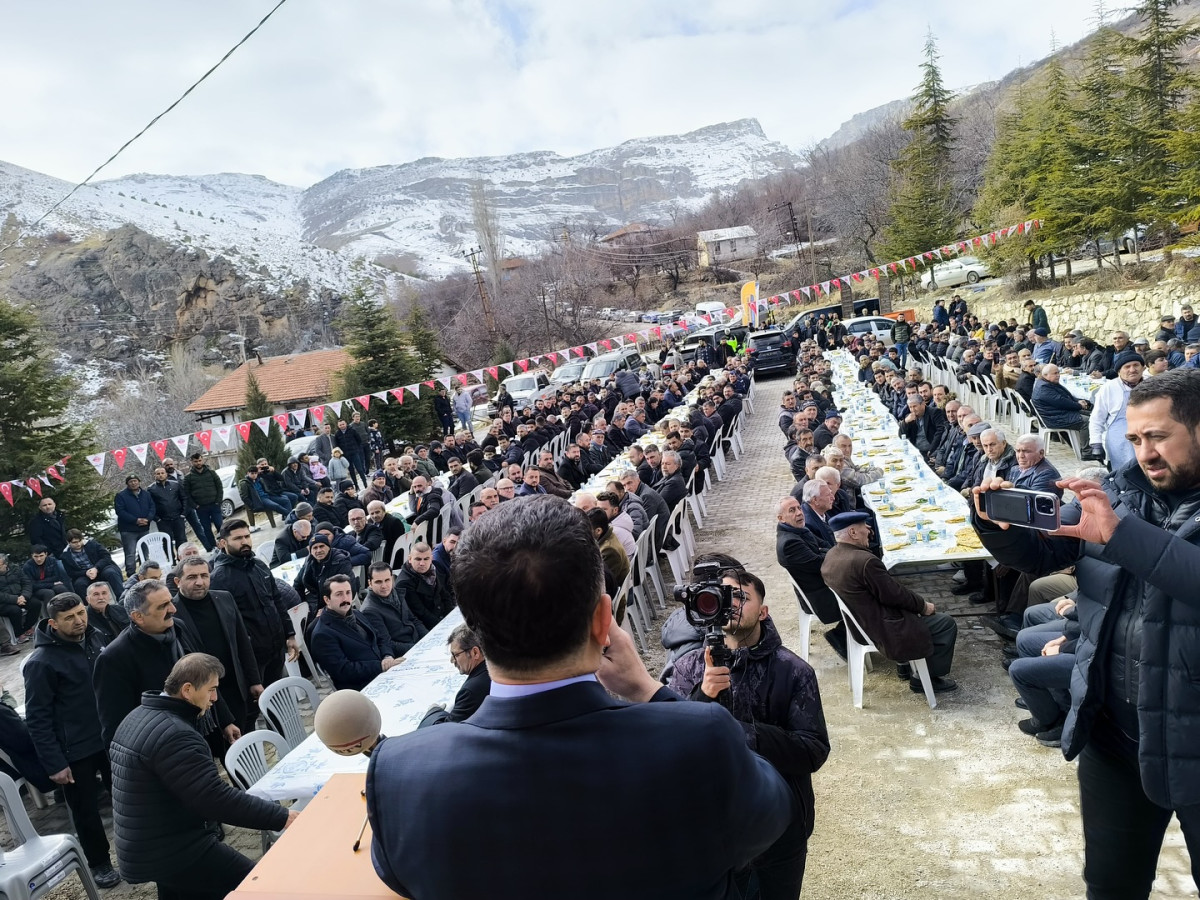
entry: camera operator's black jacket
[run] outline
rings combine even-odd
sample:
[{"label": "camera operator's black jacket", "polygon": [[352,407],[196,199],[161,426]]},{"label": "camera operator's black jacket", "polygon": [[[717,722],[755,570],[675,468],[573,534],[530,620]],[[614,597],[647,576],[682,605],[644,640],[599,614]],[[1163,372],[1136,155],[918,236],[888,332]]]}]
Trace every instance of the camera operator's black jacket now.
[{"label": "camera operator's black jacket", "polygon": [[[761,639],[754,646],[734,650],[731,671],[732,693],[730,711],[743,727],[749,747],[772,764],[794,790],[804,811],[806,836],[812,833],[814,802],[811,774],[819,769],[828,757],[830,746],[816,676],[810,665],[784,647],[772,619],[763,619]],[[677,660],[668,687],[683,696],[702,701],[711,700],[700,690],[705,668],[703,647],[688,653]]]}]

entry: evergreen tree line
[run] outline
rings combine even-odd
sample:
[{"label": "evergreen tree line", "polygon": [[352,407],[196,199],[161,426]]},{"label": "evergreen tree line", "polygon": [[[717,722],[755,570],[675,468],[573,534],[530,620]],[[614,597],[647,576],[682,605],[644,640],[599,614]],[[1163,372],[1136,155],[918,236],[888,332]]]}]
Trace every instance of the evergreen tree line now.
[{"label": "evergreen tree line", "polygon": [[1069,254],[1088,241],[1099,257],[1099,237],[1122,241],[1123,234],[1144,224],[1147,238],[1170,241],[1178,226],[1200,219],[1200,83],[1185,61],[1184,50],[1200,36],[1200,27],[1180,22],[1174,11],[1180,0],[1143,0],[1134,9],[1138,25],[1134,35],[1124,35],[1103,23],[1087,43],[1082,60],[1072,68],[1055,56],[1036,77],[1019,88],[1011,111],[1001,119],[995,144],[986,166],[974,218],[995,226],[1032,218],[1042,219],[1045,226],[1006,251],[1026,256],[1035,275],[1038,258],[1047,253]]}]

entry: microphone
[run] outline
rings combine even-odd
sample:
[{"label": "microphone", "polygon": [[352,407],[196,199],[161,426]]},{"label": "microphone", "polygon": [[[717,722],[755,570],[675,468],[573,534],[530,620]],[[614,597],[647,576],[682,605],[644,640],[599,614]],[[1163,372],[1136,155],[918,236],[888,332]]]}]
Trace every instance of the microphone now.
[{"label": "microphone", "polygon": [[[345,689],[336,691],[328,697],[318,706],[314,719],[314,729],[320,741],[335,754],[346,756],[361,754],[369,756],[373,750],[385,737],[380,734],[381,715],[376,705],[358,691]],[[366,815],[357,838],[353,845],[352,852],[358,853],[369,821]]]},{"label": "microphone", "polygon": [[369,756],[373,750],[384,738],[380,733],[381,715],[374,703],[357,691],[344,689],[334,692],[318,706],[314,719],[314,729],[320,741],[335,754],[346,756],[361,754]]}]

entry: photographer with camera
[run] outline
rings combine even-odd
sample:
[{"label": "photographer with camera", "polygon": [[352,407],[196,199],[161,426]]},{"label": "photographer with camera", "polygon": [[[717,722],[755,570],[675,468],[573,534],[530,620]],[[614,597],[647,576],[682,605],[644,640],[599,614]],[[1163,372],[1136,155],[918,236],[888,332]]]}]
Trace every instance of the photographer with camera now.
[{"label": "photographer with camera", "polygon": [[1200,653],[1200,607],[1195,596],[1200,577],[1200,371],[1179,368],[1134,386],[1129,392],[1124,435],[1137,459],[1098,482],[1075,478],[1058,483],[1077,497],[1061,511],[1062,527],[1051,533],[997,523],[984,514],[988,493],[1013,486],[996,478],[976,487],[974,525],[984,546],[1001,562],[1037,577],[1075,565],[1077,611],[1080,629],[1071,682],[1071,702],[1060,740],[1066,759],[1079,758],[1080,805],[1085,846],[1084,875],[1088,898],[1146,898],[1151,891],[1164,834],[1173,814],[1177,816],[1193,860],[1193,879],[1200,885],[1200,703],[1193,662]]},{"label": "photographer with camera", "polygon": [[786,830],[751,866],[761,900],[796,900],[802,885],[809,837],[813,830],[815,801],[810,775],[824,764],[830,748],[816,676],[809,664],[784,647],[766,606],[764,582],[743,568],[723,568],[716,562],[693,567],[698,583],[677,588],[677,599],[683,599],[691,624],[708,627],[705,645],[684,655],[676,663],[668,686],[679,694],[697,701],[721,702],[741,724],[749,747],[772,764],[787,781],[799,802],[797,812]]}]

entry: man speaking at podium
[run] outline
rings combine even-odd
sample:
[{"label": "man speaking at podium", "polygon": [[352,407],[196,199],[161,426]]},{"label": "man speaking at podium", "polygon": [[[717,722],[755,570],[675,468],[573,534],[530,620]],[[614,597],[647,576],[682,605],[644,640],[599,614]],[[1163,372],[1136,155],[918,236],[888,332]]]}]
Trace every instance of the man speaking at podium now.
[{"label": "man speaking at podium", "polygon": [[[794,813],[792,792],[771,765],[747,748],[743,729],[721,705],[683,702],[648,674],[628,637],[613,621],[599,551],[586,517],[560,498],[544,495],[501,504],[466,530],[455,556],[454,589],[465,620],[480,639],[492,679],[491,693],[473,717],[385,740],[373,753],[366,782],[374,867],[382,880],[397,893],[415,900],[474,897],[502,900],[531,897],[721,900],[740,897],[734,877],[781,835]],[[604,688],[631,701],[614,700]]]}]

